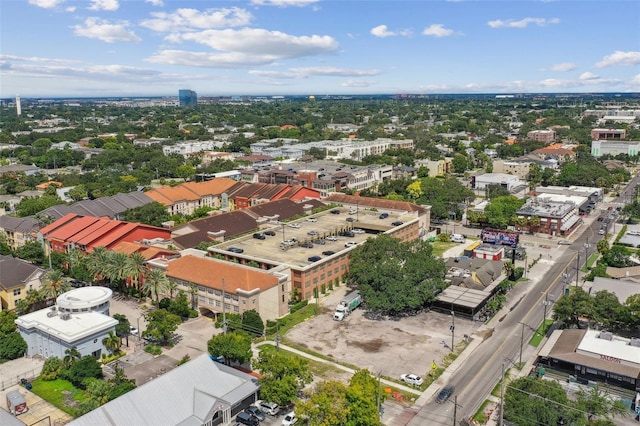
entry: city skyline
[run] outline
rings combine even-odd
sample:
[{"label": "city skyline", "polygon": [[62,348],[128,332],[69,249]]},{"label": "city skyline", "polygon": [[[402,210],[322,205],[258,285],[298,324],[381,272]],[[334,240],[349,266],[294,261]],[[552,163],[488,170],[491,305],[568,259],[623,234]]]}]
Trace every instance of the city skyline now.
[{"label": "city skyline", "polygon": [[302,95],[396,93],[428,94],[640,92],[640,6],[634,1],[443,1],[393,1],[253,0],[249,1],[89,0],[15,0],[2,3],[0,35],[3,41],[0,56],[0,97],[37,97],[176,96],[179,89],[190,89],[202,96],[255,95]]}]

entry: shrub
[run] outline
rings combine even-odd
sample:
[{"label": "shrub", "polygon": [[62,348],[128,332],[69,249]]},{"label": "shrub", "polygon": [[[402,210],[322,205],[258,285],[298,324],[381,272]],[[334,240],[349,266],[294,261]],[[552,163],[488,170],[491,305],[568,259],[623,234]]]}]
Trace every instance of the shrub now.
[{"label": "shrub", "polygon": [[159,355],[162,353],[162,349],[158,346],[150,344],[144,347],[145,352],[149,353],[155,356]]},{"label": "shrub", "polygon": [[63,366],[62,360],[57,357],[52,357],[47,359],[44,363],[42,371],[40,376],[44,381],[49,381],[57,379],[60,372]]},{"label": "shrub", "polygon": [[[290,313],[293,313],[308,305],[308,300],[304,300],[300,302],[299,302],[294,305],[292,305],[290,309]],[[275,326],[277,322],[273,321],[269,320],[268,322],[267,320],[267,327]]]},{"label": "shrub", "polygon": [[168,309],[170,305],[171,300],[169,298],[165,297],[166,298],[161,299],[158,307],[161,309]]}]

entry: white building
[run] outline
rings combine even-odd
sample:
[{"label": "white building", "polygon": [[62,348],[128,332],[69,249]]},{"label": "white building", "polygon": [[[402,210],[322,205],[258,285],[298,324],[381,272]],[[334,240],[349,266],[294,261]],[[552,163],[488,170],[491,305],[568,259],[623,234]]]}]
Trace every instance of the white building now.
[{"label": "white building", "polygon": [[118,321],[109,316],[109,309],[112,292],[109,288],[97,287],[85,287],[72,290],[61,295],[57,299],[57,305],[21,316],[15,321],[21,334],[28,346],[27,355],[31,356],[38,355],[48,358],[53,356],[64,358],[66,350],[76,347],[82,356],[91,355],[100,358],[105,348],[102,341],[111,331],[115,331],[115,327]]},{"label": "white building", "polygon": [[224,142],[218,141],[199,141],[195,142],[184,142],[178,143],[174,145],[168,146],[163,146],[163,151],[164,155],[177,154],[184,155],[196,153],[204,151],[211,151],[216,149],[220,149],[224,146]]},{"label": "white building", "polygon": [[526,183],[518,178],[518,176],[509,174],[499,173],[486,173],[486,174],[475,176],[475,189],[481,190],[485,189],[490,185],[499,185],[505,188],[510,191],[517,187],[522,185],[526,185]]},{"label": "white building", "polygon": [[591,154],[595,157],[599,157],[605,155],[610,155],[615,156],[619,154],[626,154],[630,156],[637,156],[640,152],[640,141],[620,141],[599,140],[595,141],[592,141],[591,148]]}]

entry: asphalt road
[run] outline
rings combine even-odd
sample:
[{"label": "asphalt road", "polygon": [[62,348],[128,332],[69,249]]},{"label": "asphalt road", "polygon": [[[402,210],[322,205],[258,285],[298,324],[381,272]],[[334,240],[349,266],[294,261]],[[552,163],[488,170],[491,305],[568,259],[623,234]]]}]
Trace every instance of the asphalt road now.
[{"label": "asphalt road", "polygon": [[[461,419],[471,417],[487,398],[494,387],[500,380],[504,363],[507,369],[519,361],[522,333],[526,343],[532,336],[534,331],[542,321],[545,311],[544,301],[551,302],[562,295],[564,285],[576,285],[576,275],[585,262],[585,250],[592,254],[596,249],[597,242],[603,237],[598,232],[602,224],[594,219],[591,223],[581,229],[581,233],[568,248],[559,255],[529,292],[513,307],[511,311],[496,324],[493,335],[476,348],[466,361],[451,377],[448,383],[455,386],[455,392],[449,401],[443,404],[436,404],[433,399],[423,406],[408,424],[410,426],[458,424]],[[613,203],[621,203],[625,201],[624,197],[633,194],[633,188],[640,182],[640,177],[636,175]],[[550,315],[552,306],[546,304],[547,314]],[[588,241],[589,249],[584,247]]]}]

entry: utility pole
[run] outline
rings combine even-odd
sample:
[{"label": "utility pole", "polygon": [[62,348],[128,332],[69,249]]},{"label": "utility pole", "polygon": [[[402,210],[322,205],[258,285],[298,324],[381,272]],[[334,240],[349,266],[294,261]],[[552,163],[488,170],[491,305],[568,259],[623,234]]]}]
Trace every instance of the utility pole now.
[{"label": "utility pole", "polygon": [[223,277],[222,279],[222,298],[223,318],[223,334],[226,334],[227,332],[226,310],[225,295],[225,282]]},{"label": "utility pole", "polygon": [[504,408],[504,391],[505,369],[505,363],[504,358],[502,362],[501,377],[501,382],[500,403],[500,409],[499,426],[503,426],[504,422],[504,418],[503,414]]},{"label": "utility pole", "polygon": [[457,405],[458,407],[457,400],[457,395],[455,395],[454,398],[454,405],[453,422],[453,426],[456,426],[457,424]]},{"label": "utility pole", "polygon": [[451,335],[452,335],[451,346],[451,352],[455,351],[454,350],[454,342],[455,324],[455,314],[453,310],[451,311],[452,319],[452,323],[450,327]]},{"label": "utility pole", "polygon": [[549,293],[545,291],[545,300],[543,301],[544,311],[543,321],[542,324],[543,336],[546,335],[546,326],[547,306],[551,304],[552,304],[552,302],[548,300]]},{"label": "utility pole", "polygon": [[519,360],[519,365],[522,366],[522,356],[523,350],[524,332],[524,328],[525,324],[523,323],[521,323],[522,327],[521,334],[520,351]]},{"label": "utility pole", "polygon": [[382,414],[381,409],[381,403],[380,388],[381,372],[378,372],[377,375],[378,384],[377,389],[377,404],[378,414],[380,418]]},{"label": "utility pole", "polygon": [[578,286],[579,274],[579,273],[580,253],[578,251],[576,261],[576,284],[575,282],[576,287]]},{"label": "utility pole", "polygon": [[279,320],[277,319],[276,321],[277,325],[276,323],[277,330],[275,339],[276,345],[276,351],[279,352],[279,346],[281,338],[280,339],[279,328]]}]

